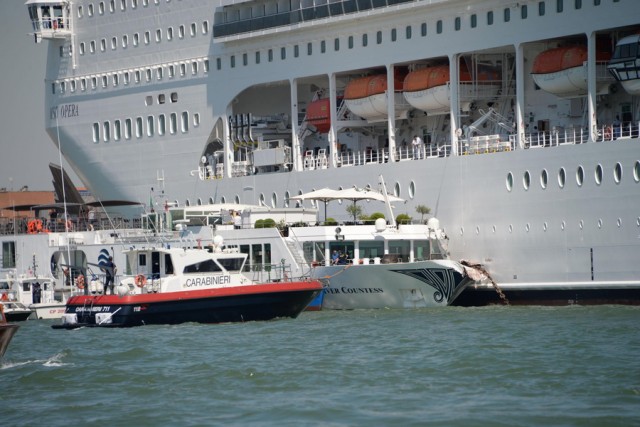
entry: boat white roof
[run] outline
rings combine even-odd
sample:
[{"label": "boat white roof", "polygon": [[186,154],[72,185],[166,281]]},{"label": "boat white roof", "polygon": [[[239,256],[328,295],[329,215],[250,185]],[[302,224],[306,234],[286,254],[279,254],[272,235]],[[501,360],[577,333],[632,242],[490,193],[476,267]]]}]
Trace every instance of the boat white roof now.
[{"label": "boat white roof", "polygon": [[39,4],[44,4],[42,5],[51,4],[57,4],[55,5],[65,4],[69,2],[66,0],[27,0],[24,5]]}]

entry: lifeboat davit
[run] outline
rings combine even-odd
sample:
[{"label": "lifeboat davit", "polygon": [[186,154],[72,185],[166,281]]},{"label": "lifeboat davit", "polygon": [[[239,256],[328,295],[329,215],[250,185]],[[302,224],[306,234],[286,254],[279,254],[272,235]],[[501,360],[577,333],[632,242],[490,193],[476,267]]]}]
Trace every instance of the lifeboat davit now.
[{"label": "lifeboat davit", "polygon": [[[576,45],[555,48],[542,52],[535,58],[532,69],[532,76],[536,84],[543,90],[561,97],[569,98],[587,95],[587,72],[586,63],[588,55],[586,45]],[[596,61],[607,61],[610,57],[609,53],[599,50],[596,55]],[[598,84],[598,93],[605,91],[609,81]]]},{"label": "lifeboat davit", "polygon": [[[419,69],[408,74],[404,81],[403,90],[406,101],[414,108],[434,114],[444,114],[450,111],[450,69],[448,63]],[[477,84],[484,84],[483,97],[491,97],[497,95],[500,87],[500,78],[496,69],[478,71]],[[475,90],[473,85],[463,84],[472,82],[472,76],[465,64],[461,62],[459,80],[461,84],[459,90],[460,98],[466,100],[473,99]],[[464,102],[467,106],[470,102]],[[466,109],[463,104],[462,109]]]},{"label": "lifeboat davit", "polygon": [[307,108],[307,122],[315,127],[318,132],[323,133],[327,133],[330,128],[330,98],[323,98],[311,102]]},{"label": "lifeboat davit", "polygon": [[634,95],[640,95],[640,35],[632,35],[621,39],[617,44],[612,58],[608,65],[609,71],[621,84],[627,93]]},{"label": "lifeboat davit", "polygon": [[[379,74],[355,79],[349,82],[344,91],[344,99],[348,109],[354,114],[370,121],[386,120],[387,116],[388,105],[387,92],[387,74]],[[402,95],[402,85],[404,76],[396,75],[394,79],[394,97],[396,117],[400,117],[408,111],[409,107],[406,103]]]}]

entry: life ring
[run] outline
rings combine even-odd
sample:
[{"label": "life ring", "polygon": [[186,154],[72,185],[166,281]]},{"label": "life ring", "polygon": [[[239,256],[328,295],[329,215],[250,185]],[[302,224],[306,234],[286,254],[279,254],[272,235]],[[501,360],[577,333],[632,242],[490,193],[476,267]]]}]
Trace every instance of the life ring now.
[{"label": "life ring", "polygon": [[84,289],[85,281],[84,276],[81,274],[77,276],[75,280],[76,286],[80,289]]},{"label": "life ring", "polygon": [[134,279],[135,283],[138,287],[142,287],[146,285],[146,276],[142,274],[140,274],[134,277],[136,278]]}]

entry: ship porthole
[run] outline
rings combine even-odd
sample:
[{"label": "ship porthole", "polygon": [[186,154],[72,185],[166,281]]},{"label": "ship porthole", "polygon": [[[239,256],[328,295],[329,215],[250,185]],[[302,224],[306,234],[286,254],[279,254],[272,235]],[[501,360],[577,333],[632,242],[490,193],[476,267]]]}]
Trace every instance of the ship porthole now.
[{"label": "ship porthole", "polygon": [[209,197],[209,204],[214,204],[214,200],[213,197]]},{"label": "ship porthole", "polygon": [[617,220],[617,225],[620,229],[621,225],[621,220],[619,217]]},{"label": "ship porthole", "polygon": [[585,221],[581,220],[579,222],[579,228],[582,230],[584,226],[584,222]]},{"label": "ship porthole", "polygon": [[640,217],[638,217],[636,223],[638,224],[636,225],[640,227]]},{"label": "ship porthole", "polygon": [[185,206],[187,207],[191,206],[190,200],[188,199],[186,199],[185,202]]},{"label": "ship porthole", "polygon": [[401,187],[399,183],[397,181],[394,186],[394,196],[399,197],[400,197]]},{"label": "ship porthole", "polygon": [[564,230],[566,225],[565,221],[562,221],[561,224],[561,230]]},{"label": "ship porthole", "polygon": [[290,206],[289,198],[290,200],[290,195],[289,191],[286,191],[285,194],[284,203],[285,207],[289,208],[288,207]]},{"label": "ship porthole", "polygon": [[640,161],[636,161],[634,165],[634,179],[636,182],[640,182]]},{"label": "ship porthole", "polygon": [[199,198],[197,200],[197,205],[200,206],[202,205],[202,200],[203,199]]},{"label": "ship porthole", "polygon": [[601,229],[603,224],[603,223],[602,219],[598,219],[597,225],[598,223],[598,228]]},{"label": "ship porthole", "polygon": [[274,192],[271,197],[271,205],[273,208],[277,207],[278,200],[277,196],[278,195]]},{"label": "ship porthole", "polygon": [[492,226],[492,232],[495,233],[496,231],[496,226],[494,226],[496,225]]},{"label": "ship porthole", "polygon": [[512,234],[513,228],[513,226],[511,225],[509,225],[508,229],[510,234],[511,232]]},{"label": "ship porthole", "polygon": [[595,174],[595,180],[596,184],[600,185],[602,183],[603,171],[602,167],[599,163],[596,167]]},{"label": "ship porthole", "polygon": [[265,203],[265,197],[263,193],[260,193],[259,198],[259,205],[262,206],[266,206]]},{"label": "ship porthole", "polygon": [[546,170],[547,169],[543,169],[541,173],[540,180],[540,184],[543,189],[545,189],[547,188],[548,178],[548,174]]},{"label": "ship porthole", "polygon": [[622,166],[620,163],[616,163],[616,164],[614,168],[614,179],[617,184],[619,184],[622,178]]},{"label": "ship porthole", "polygon": [[480,230],[479,227],[476,227],[475,231],[477,236],[478,235],[479,235]]},{"label": "ship porthole", "polygon": [[415,182],[413,181],[412,180],[409,186],[409,196],[412,200],[414,198],[415,194],[415,190],[416,190],[415,186]]},{"label": "ship porthole", "polygon": [[530,225],[528,222],[525,226],[526,233],[527,232],[531,231],[530,230]]},{"label": "ship porthole", "polygon": [[513,187],[513,176],[511,172],[509,172],[506,179],[506,187],[509,192],[511,192]]},{"label": "ship porthole", "polygon": [[578,166],[577,170],[576,171],[576,182],[579,187],[580,187],[583,185],[584,179],[584,170],[582,166]]},{"label": "ship porthole", "polygon": [[543,225],[543,231],[545,231],[546,232],[548,228],[548,226],[547,222],[544,222]]},{"label": "ship porthole", "polygon": [[[224,204],[225,202],[226,204],[226,198],[225,196],[221,196],[220,201],[220,203]],[[210,198],[211,205],[212,204],[214,204],[213,199],[214,198]]]},{"label": "ship porthole", "polygon": [[528,190],[530,186],[530,175],[529,171],[525,171],[523,178],[523,186],[525,190]]},{"label": "ship porthole", "polygon": [[464,233],[464,229],[462,226],[460,229],[460,235],[462,236]]},{"label": "ship porthole", "polygon": [[240,199],[238,195],[236,195],[235,198],[235,202],[236,204],[240,204]]},{"label": "ship porthole", "polygon": [[566,177],[566,173],[564,168],[561,168],[558,173],[558,184],[560,188],[564,188],[565,184]]}]

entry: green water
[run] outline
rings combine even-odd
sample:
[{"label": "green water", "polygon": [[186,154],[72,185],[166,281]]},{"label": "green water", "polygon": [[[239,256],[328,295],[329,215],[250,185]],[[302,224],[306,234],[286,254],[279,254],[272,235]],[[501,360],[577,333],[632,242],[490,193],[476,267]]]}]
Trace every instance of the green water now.
[{"label": "green water", "polygon": [[81,329],[73,331],[51,330],[49,321],[24,321],[0,364],[1,398],[0,422],[2,426],[54,426],[83,425],[102,426],[213,425],[236,426],[352,426],[356,425],[517,426],[561,425],[566,426],[640,426],[640,308],[620,306],[574,307],[503,307],[360,311],[303,313],[298,319],[219,325],[148,326],[128,329]]}]

